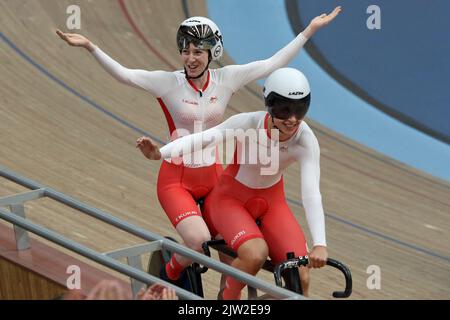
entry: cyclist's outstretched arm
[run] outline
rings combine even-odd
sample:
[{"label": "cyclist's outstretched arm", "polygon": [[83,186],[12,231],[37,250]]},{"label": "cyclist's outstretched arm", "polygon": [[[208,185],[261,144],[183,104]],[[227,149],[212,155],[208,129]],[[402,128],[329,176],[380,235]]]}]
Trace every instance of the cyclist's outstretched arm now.
[{"label": "cyclist's outstretched arm", "polygon": [[151,160],[167,159],[179,157],[199,150],[216,146],[228,139],[234,139],[234,133],[233,129],[240,129],[245,130],[249,129],[254,121],[256,113],[240,113],[229,118],[220,124],[204,131],[184,136],[173,141],[160,148],[148,137],[140,137],[137,141],[136,147],[140,149],[144,156]]},{"label": "cyclist's outstretched arm", "polygon": [[223,68],[223,77],[225,77],[225,82],[231,83],[229,84],[234,93],[241,87],[254,80],[264,78],[277,69],[286,66],[298,53],[308,40],[310,38],[319,30],[327,25],[334,20],[341,11],[341,7],[339,6],[334,9],[330,14],[322,14],[312,19],[310,23],[297,37],[271,57],[267,59],[253,62],[243,65],[231,65]]},{"label": "cyclist's outstretched arm", "polygon": [[122,83],[146,90],[158,97],[162,96],[172,87],[176,84],[176,77],[172,72],[160,71],[150,71],[135,69],[130,69],[123,66],[109,56],[87,38],[83,35],[72,33],[65,33],[59,30],[55,31],[60,38],[67,42],[71,46],[84,48],[90,52],[104,69],[117,80]]}]

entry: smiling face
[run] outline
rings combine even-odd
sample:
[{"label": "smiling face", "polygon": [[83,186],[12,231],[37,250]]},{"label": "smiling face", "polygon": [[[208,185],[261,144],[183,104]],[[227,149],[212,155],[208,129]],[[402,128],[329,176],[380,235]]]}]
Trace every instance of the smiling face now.
[{"label": "smiling face", "polygon": [[181,52],[181,56],[183,64],[189,77],[196,77],[200,75],[204,71],[208,64],[209,60],[209,55],[208,50],[203,50],[196,47],[191,43],[190,43],[188,48],[183,49]]},{"label": "smiling face", "polygon": [[288,139],[294,135],[297,131],[303,119],[298,119],[294,116],[292,116],[287,119],[283,119],[273,118],[273,122],[276,127],[280,130],[280,139],[283,140]]}]

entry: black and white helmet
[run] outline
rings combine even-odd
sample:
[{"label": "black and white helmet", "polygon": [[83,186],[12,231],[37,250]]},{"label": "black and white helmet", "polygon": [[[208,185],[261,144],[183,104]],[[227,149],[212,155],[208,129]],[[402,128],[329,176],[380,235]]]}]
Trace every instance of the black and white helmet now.
[{"label": "black and white helmet", "polygon": [[177,44],[180,51],[188,47],[191,42],[197,47],[204,50],[209,50],[211,55],[210,54],[212,60],[219,60],[223,53],[223,44],[222,35],[219,29],[215,23],[209,19],[204,17],[196,16],[187,19],[181,23],[177,33]]},{"label": "black and white helmet", "polygon": [[280,119],[287,119],[294,115],[295,115],[297,119],[303,119],[309,108],[311,96],[310,86],[308,81],[304,74],[298,70],[293,68],[282,68],[275,71],[266,79],[263,90],[265,102],[268,111],[271,116]]}]

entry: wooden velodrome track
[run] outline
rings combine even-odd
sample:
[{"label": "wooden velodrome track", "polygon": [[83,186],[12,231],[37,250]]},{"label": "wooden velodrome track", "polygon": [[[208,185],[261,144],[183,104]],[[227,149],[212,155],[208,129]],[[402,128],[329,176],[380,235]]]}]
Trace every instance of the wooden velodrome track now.
[{"label": "wooden velodrome track", "polygon": [[[145,92],[120,84],[108,75],[85,50],[69,47],[54,34],[56,27],[65,30],[67,5],[77,4],[81,7],[82,33],[125,66],[133,68],[172,70],[181,66],[174,39],[177,26],[186,16],[186,10],[192,15],[207,15],[204,1],[190,1],[185,8],[182,0],[161,1],[101,0],[92,1],[34,0],[0,0],[0,23],[2,36],[0,45],[0,164],[22,175],[111,213],[124,220],[160,234],[173,236],[180,240],[160,207],[156,195],[156,182],[160,163],[146,161],[135,148],[135,140],[141,134],[94,107],[101,106],[124,121],[164,141],[167,136],[167,126],[163,113],[155,99]],[[408,167],[342,137],[310,120],[321,146],[321,188],[326,213],[327,235],[330,256],[342,261],[351,267],[354,281],[353,299],[450,299],[450,184]],[[47,199],[27,203],[26,209],[30,219],[90,247],[103,252],[144,242]],[[332,290],[340,289],[342,282],[341,276],[328,268],[312,272],[311,294],[313,298],[329,298]],[[255,83],[234,95],[225,117],[239,112],[260,110],[262,100],[253,93],[261,90]],[[292,208],[309,237],[300,201],[299,170],[294,166],[285,176],[287,196]],[[378,265],[381,270],[381,290],[369,290],[366,285],[369,265]],[[214,299],[218,285],[218,273],[208,272],[205,277],[206,297]],[[0,177],[0,197],[26,189]],[[272,282],[272,276],[261,272],[258,276]],[[233,62],[226,56],[221,62],[228,64]]]}]

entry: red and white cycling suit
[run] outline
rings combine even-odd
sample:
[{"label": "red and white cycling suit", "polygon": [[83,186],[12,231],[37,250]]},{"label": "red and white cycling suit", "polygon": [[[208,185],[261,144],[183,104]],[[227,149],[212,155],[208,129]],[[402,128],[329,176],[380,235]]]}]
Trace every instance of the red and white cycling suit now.
[{"label": "red and white cycling suit", "polygon": [[[284,172],[291,164],[299,162],[301,169],[301,196],[314,246],[319,245],[326,246],[325,227],[325,221],[319,185],[320,177],[320,148],[316,137],[306,122],[302,121],[296,134],[289,140],[276,144],[279,151],[278,168],[271,175],[261,174],[264,167],[260,161],[253,164],[238,163],[230,164],[220,178],[219,182],[206,199],[204,217],[213,235],[221,234],[227,243],[237,250],[242,243],[253,238],[264,238],[269,246],[269,254],[272,260],[276,263],[286,259],[286,252],[294,252],[296,256],[307,254],[306,242],[302,231],[286,202],[282,176]],[[219,125],[203,132],[181,138],[161,148],[161,153],[164,158],[183,154],[183,150],[189,150],[200,149],[206,145],[216,145],[224,141],[224,137],[230,136],[230,129],[259,129],[267,132],[268,112],[260,112],[244,113],[233,116]],[[269,134],[259,135],[257,143],[264,148],[269,148]],[[249,150],[250,139],[241,140],[237,139],[237,150]],[[258,228],[255,220],[261,221]],[[210,141],[211,136],[215,138],[214,143]]]},{"label": "red and white cycling suit", "polygon": [[[227,105],[233,93],[250,82],[267,76],[275,70],[286,65],[299,51],[308,40],[300,33],[295,39],[269,59],[253,62],[243,65],[232,65],[217,69],[209,69],[207,75],[207,82],[203,88],[196,88],[192,81],[186,79],[184,71],[150,71],[125,68],[97,47],[93,52],[94,56],[104,69],[120,82],[145,90],[157,97],[159,103],[165,115],[169,128],[170,140],[193,133],[197,122],[196,132],[211,128],[221,123]],[[209,152],[210,156],[203,158],[201,163],[184,161],[182,165],[170,164],[166,162],[162,163],[158,180],[158,197],[162,206],[166,212],[174,226],[184,218],[194,215],[201,215],[194,201],[207,195],[217,182],[217,178],[222,170],[221,165],[216,163],[217,155],[213,152]]]}]

